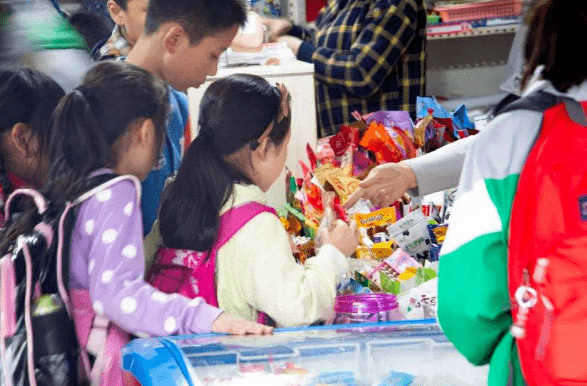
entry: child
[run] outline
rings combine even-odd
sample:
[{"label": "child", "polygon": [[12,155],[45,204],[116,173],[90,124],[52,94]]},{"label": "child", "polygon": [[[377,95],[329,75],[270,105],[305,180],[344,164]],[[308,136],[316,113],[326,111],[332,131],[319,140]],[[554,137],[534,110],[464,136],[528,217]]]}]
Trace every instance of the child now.
[{"label": "child", "polygon": [[[450,340],[474,364],[490,364],[488,385],[550,385],[547,376],[537,379],[523,379],[516,341],[510,332],[513,322],[509,282],[520,278],[508,275],[508,260],[513,252],[512,243],[517,243],[512,225],[518,221],[519,212],[511,210],[521,204],[513,198],[528,186],[518,182],[526,167],[535,168],[536,164],[525,162],[541,132],[543,113],[534,111],[514,110],[498,116],[480,133],[468,152],[459,186],[459,196],[455,203],[440,262],[438,316],[443,329]],[[531,16],[525,50],[526,69],[523,83],[526,87],[525,96],[538,91],[569,97],[577,101],[587,101],[587,67],[576,59],[576,41],[587,26],[587,2],[577,2],[570,11],[563,1],[545,0],[540,2]],[[568,203],[578,213],[561,209],[539,213],[553,226],[546,229],[530,220],[523,225],[532,231],[544,233],[544,240],[526,245],[528,249],[554,241],[557,237],[557,218],[563,218],[565,226],[574,227],[581,223],[576,200]],[[559,369],[570,368],[585,369],[580,358],[572,357],[563,348],[554,354]],[[584,320],[586,313],[570,300],[566,309],[575,309],[575,317]],[[571,333],[581,340],[586,332],[577,324]],[[585,384],[585,380],[568,379],[557,384]],[[584,135],[585,128],[581,127],[576,138],[565,138],[572,144]],[[581,243],[567,244],[569,251],[580,251]],[[556,176],[557,170],[548,164],[539,165]],[[537,257],[549,256],[554,250],[543,249]],[[579,267],[572,267],[576,278],[585,273]],[[552,190],[563,189],[573,191],[571,186],[555,186]],[[557,197],[553,195],[552,200],[558,205]],[[576,181],[585,179],[577,174]],[[534,369],[542,366],[534,362]],[[534,82],[528,81],[534,73]],[[540,355],[537,346],[534,352]],[[533,205],[531,200],[525,205]]]},{"label": "child", "polygon": [[[80,204],[71,237],[70,258],[70,288],[77,315],[104,316],[112,322],[106,346],[112,361],[111,371],[103,373],[102,385],[120,384],[120,371],[117,357],[128,333],[140,336],[198,333],[214,331],[243,334],[271,332],[269,328],[227,314],[198,298],[193,300],[177,295],[169,297],[144,282],[144,259],[142,241],[142,223],[140,207],[140,185],[124,179]],[[55,122],[50,142],[52,166],[48,177],[47,196],[55,202],[72,201],[78,197],[89,177],[107,173],[132,176],[143,179],[148,175],[157,159],[164,138],[165,122],[168,110],[168,89],[162,81],[137,67],[123,62],[108,61],[99,63],[88,72],[81,86],[66,96],[56,109],[54,118]],[[81,331],[81,323],[76,322],[80,343],[86,342],[90,331]]]},{"label": "child", "polygon": [[0,216],[0,226],[3,222],[3,204],[8,195],[15,189],[26,186],[41,187],[47,170],[46,160],[47,144],[50,132],[50,117],[59,101],[65,94],[62,88],[51,78],[37,71],[25,68],[5,68],[0,70],[0,203],[1,207]]},{"label": "child", "polygon": [[178,169],[181,159],[182,147],[191,141],[187,98],[185,94],[176,90],[184,91],[190,87],[197,87],[206,81],[206,76],[216,74],[219,56],[226,50],[235,36],[239,26],[243,25],[246,19],[246,8],[240,0],[151,0],[148,7],[145,28],[143,33],[127,57],[127,61],[145,69],[169,83],[175,90],[171,90],[170,97],[171,111],[168,120],[163,152],[156,168],[143,184],[143,197],[142,204],[144,228],[145,233],[149,232],[156,217],[161,194],[167,178]]},{"label": "child", "polygon": [[99,47],[94,48],[94,59],[98,61],[107,59],[111,59],[123,56],[127,56],[130,51],[142,33],[144,27],[148,3],[148,0],[108,0],[107,5],[110,16],[116,24],[110,38]]},{"label": "child", "polygon": [[224,310],[251,320],[257,320],[259,312],[265,313],[280,326],[302,325],[328,319],[332,314],[337,281],[349,268],[346,257],[354,251],[358,238],[354,224],[350,227],[342,222],[326,235],[326,241],[317,256],[307,261],[305,266],[298,265],[293,257],[288,236],[274,210],[266,206],[264,194],[281,174],[284,167],[290,135],[290,120],[289,101],[285,87],[270,85],[265,79],[252,75],[235,75],[215,81],[207,90],[200,106],[200,129],[198,135],[187,151],[177,176],[164,195],[160,213],[160,230],[165,248],[159,250],[150,277],[156,282],[164,274],[160,269],[165,266],[182,265],[189,267],[189,277],[179,289],[182,293],[202,296],[211,304],[217,304]]}]

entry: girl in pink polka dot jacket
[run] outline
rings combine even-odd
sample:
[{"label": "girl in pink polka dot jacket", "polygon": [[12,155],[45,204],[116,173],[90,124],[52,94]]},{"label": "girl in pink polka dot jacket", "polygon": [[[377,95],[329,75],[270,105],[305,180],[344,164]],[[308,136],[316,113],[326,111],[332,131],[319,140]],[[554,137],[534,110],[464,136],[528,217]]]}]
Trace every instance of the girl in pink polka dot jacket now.
[{"label": "girl in pink polka dot jacket", "polygon": [[156,163],[164,137],[165,120],[168,112],[168,88],[164,83],[144,70],[124,62],[103,62],[90,69],[81,86],[65,96],[55,111],[54,126],[49,145],[52,164],[46,188],[48,197],[53,200],[72,201],[79,196],[88,177],[109,173],[134,176],[114,183],[81,204],[71,236],[70,253],[70,291],[75,310],[76,327],[80,344],[92,351],[89,329],[99,321],[111,322],[106,343],[101,349],[107,352],[101,378],[101,385],[121,384],[119,349],[128,341],[127,333],[139,336],[158,336],[174,334],[204,333],[213,331],[239,334],[272,332],[270,328],[224,313],[219,309],[206,304],[201,298],[190,299],[176,294],[168,295],[158,291],[144,281],[144,260],[139,180],[144,179]]}]

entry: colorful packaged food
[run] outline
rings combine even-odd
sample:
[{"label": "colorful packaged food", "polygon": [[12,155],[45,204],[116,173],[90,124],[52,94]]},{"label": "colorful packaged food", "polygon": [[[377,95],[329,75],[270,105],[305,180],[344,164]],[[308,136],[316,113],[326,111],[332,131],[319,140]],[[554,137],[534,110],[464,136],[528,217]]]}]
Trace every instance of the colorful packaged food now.
[{"label": "colorful packaged food", "polygon": [[355,220],[359,228],[367,228],[377,226],[387,226],[396,222],[396,213],[395,208],[391,207],[387,207],[376,211],[365,214],[359,213],[355,214]]},{"label": "colorful packaged food", "polygon": [[417,261],[409,254],[400,247],[395,251],[391,255],[391,256],[384,260],[384,264],[386,264],[393,268],[399,275],[405,272],[407,268],[411,267],[416,268],[420,268],[423,266]]},{"label": "colorful packaged food", "polygon": [[384,128],[383,125],[372,122],[369,126],[366,133],[361,140],[360,145],[365,148],[371,151],[375,154],[376,158],[379,163],[386,162],[398,162],[403,159],[402,155],[396,144]]},{"label": "colorful packaged food", "polygon": [[398,247],[396,243],[392,240],[390,241],[376,243],[375,242],[371,248],[372,254],[375,258],[379,260],[383,260],[389,257]]},{"label": "colorful packaged food", "polygon": [[432,244],[439,244],[439,245],[443,244],[448,228],[448,224],[442,224],[438,225],[428,225],[429,232]]},{"label": "colorful packaged food", "polygon": [[427,226],[428,222],[422,211],[417,210],[411,213],[387,228],[387,231],[391,238],[393,238],[401,248],[417,259],[424,260],[429,257],[429,250],[431,242]]},{"label": "colorful packaged food", "polygon": [[414,128],[414,143],[417,148],[420,148],[424,146],[426,141],[426,131],[433,119],[432,115],[428,115],[424,117],[424,118],[417,122]]}]

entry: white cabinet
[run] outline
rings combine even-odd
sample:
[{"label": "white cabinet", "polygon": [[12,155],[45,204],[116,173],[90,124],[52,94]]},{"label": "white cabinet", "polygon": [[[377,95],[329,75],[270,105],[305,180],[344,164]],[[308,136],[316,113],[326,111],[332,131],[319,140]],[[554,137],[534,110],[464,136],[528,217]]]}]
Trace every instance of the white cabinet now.
[{"label": "white cabinet", "polygon": [[[305,149],[307,142],[315,149],[317,138],[317,130],[314,83],[314,68],[313,64],[298,61],[294,61],[277,66],[254,66],[219,69],[215,77],[208,78],[207,82],[197,89],[193,88],[188,90],[190,105],[190,111],[194,136],[197,129],[199,106],[203,94],[211,82],[218,78],[237,73],[245,73],[259,75],[272,83],[279,82],[286,86],[291,96],[292,124],[291,138],[288,149],[287,166],[301,177],[301,169],[297,160],[307,160]],[[283,172],[282,174],[267,193],[268,204],[277,209],[282,208],[285,202],[285,176]]]}]

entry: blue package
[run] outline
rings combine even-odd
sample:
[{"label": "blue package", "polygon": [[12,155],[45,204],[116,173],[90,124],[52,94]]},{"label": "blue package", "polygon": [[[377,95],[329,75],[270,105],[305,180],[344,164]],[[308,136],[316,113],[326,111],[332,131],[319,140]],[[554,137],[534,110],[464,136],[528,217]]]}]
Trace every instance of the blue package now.
[{"label": "blue package", "polygon": [[313,379],[312,386],[325,384],[326,385],[335,385],[354,386],[358,386],[356,381],[354,372],[350,371],[343,371],[341,372],[325,372],[321,373]]},{"label": "blue package", "polygon": [[379,386],[407,386],[411,385],[415,377],[410,374],[392,371],[388,375],[382,382],[377,385]]},{"label": "blue package", "polygon": [[424,118],[429,114],[429,110],[432,110],[433,117],[438,118],[451,118],[451,113],[438,103],[435,97],[417,97],[417,107],[416,105],[417,118],[418,120]]},{"label": "blue package", "polygon": [[462,104],[453,112],[452,117],[453,125],[455,129],[464,130],[470,130],[475,129],[474,123],[469,119],[467,109],[465,105]]}]

